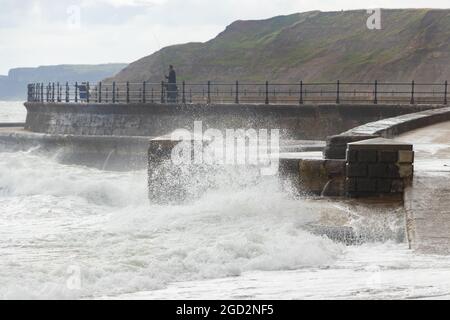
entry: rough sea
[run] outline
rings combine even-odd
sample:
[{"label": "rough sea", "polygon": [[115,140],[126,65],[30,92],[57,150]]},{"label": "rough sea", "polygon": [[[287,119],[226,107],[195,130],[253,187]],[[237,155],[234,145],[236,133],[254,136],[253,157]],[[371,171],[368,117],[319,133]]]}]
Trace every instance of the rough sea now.
[{"label": "rough sea", "polygon": [[[126,172],[103,171],[82,166],[59,164],[57,154],[46,154],[35,149],[18,152],[10,152],[0,144],[0,299],[109,299],[215,299],[337,299],[450,298],[450,257],[416,254],[409,250],[406,241],[400,241],[394,236],[380,237],[359,245],[348,246],[309,232],[307,226],[329,215],[346,217],[355,229],[374,234],[398,235],[402,233],[404,222],[401,212],[377,212],[344,202],[323,199],[293,198],[281,190],[275,177],[256,184],[228,183],[219,188],[203,194],[201,198],[184,205],[161,205],[150,203],[147,196],[147,170]],[[21,102],[0,102],[0,122],[23,122],[27,113]]]}]

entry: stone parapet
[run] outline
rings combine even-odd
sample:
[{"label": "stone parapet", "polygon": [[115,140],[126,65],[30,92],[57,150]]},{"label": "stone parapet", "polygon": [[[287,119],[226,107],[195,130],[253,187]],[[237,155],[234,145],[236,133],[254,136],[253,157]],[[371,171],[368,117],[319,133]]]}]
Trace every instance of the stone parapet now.
[{"label": "stone parapet", "polygon": [[393,118],[389,118],[365,124],[354,128],[339,135],[332,136],[328,137],[326,147],[324,150],[324,158],[329,159],[345,159],[346,155],[347,144],[350,143],[379,137],[388,138],[392,138],[406,132],[441,122],[450,121],[450,108],[444,108],[434,109],[398,116]]}]

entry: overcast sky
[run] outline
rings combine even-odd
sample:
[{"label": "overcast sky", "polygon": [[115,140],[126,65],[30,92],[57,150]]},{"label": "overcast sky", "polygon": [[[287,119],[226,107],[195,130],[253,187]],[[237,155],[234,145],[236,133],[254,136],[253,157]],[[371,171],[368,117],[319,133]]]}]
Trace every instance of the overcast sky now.
[{"label": "overcast sky", "polygon": [[236,20],[269,18],[276,15],[315,10],[325,11],[346,9],[391,8],[446,8],[450,7],[449,0],[314,0],[57,0],[0,0],[0,74],[6,74],[10,68],[69,63],[74,64],[85,64],[115,62],[130,62],[147,55],[166,45],[196,41],[205,41],[212,38],[224,29],[227,25]]}]

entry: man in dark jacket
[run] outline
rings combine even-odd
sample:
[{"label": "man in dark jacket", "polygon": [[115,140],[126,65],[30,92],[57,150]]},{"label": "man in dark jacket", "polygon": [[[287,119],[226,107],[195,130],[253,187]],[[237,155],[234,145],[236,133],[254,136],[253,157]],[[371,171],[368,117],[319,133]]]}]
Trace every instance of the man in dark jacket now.
[{"label": "man in dark jacket", "polygon": [[176,83],[176,73],[174,69],[173,65],[170,65],[169,70],[169,75],[165,77],[168,81],[167,90],[167,94],[168,102],[176,102],[178,94],[178,89]]}]

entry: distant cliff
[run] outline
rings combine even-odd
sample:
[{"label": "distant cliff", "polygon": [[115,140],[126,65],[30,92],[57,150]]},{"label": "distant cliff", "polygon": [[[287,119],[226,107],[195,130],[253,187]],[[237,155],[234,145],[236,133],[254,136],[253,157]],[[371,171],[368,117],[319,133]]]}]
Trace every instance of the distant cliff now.
[{"label": "distant cliff", "polygon": [[26,98],[26,87],[28,83],[35,82],[66,82],[85,81],[96,82],[108,77],[113,76],[128,65],[124,64],[102,64],[100,65],[68,65],[42,66],[35,68],[21,68],[11,69],[7,76],[0,76],[0,100],[22,100]]},{"label": "distant cliff", "polygon": [[366,23],[369,16],[365,10],[330,12],[322,12],[316,11],[276,17],[267,20],[234,22],[215,38],[205,43],[192,43],[167,47],[151,55],[132,63],[112,79],[119,81],[150,81],[157,82],[163,80],[163,73],[169,63],[175,65],[180,80],[195,81],[233,81],[237,80],[252,81],[270,80],[275,81],[332,81],[336,80],[351,81],[378,80],[391,81],[409,81],[413,79],[432,82],[450,80],[450,9],[441,10],[425,9],[400,9],[396,10],[382,10],[382,30],[368,30]]}]

